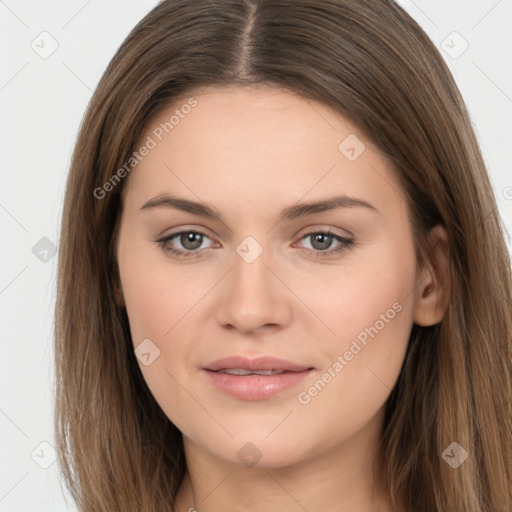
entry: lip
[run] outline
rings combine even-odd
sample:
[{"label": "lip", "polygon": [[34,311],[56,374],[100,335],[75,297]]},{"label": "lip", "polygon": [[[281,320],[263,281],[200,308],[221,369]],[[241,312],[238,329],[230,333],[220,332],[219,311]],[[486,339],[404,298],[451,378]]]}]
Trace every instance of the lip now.
[{"label": "lip", "polygon": [[[273,357],[263,356],[251,359],[244,356],[233,356],[224,358],[209,364],[203,371],[212,384],[223,393],[242,400],[253,401],[259,401],[267,399],[296,386],[313,372],[314,368]],[[240,369],[252,371],[263,371],[267,370],[284,371],[284,373],[273,375],[232,375],[218,372],[225,369]]]},{"label": "lip", "polygon": [[291,372],[300,372],[313,368],[310,366],[297,364],[286,360],[270,356],[260,356],[255,358],[251,358],[240,355],[235,355],[219,359],[205,366],[206,370],[216,371],[224,369],[241,369],[253,371],[280,370]]}]

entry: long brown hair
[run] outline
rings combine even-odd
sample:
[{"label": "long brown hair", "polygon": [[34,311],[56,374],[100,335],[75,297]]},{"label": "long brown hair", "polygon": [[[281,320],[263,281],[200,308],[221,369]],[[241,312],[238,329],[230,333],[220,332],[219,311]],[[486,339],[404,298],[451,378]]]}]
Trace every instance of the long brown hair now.
[{"label": "long brown hair", "polygon": [[[463,99],[441,55],[420,27],[401,7],[389,0],[163,0],[132,30],[108,66],[93,96],[79,132],[67,184],[61,232],[56,313],[56,435],[60,466],[68,489],[82,512],[148,512],[173,510],[175,497],[186,468],[181,433],[162,412],[144,381],[134,355],[126,310],[115,302],[115,290],[119,279],[114,247],[125,179],[102,194],[95,193],[127,162],[149,118],[172,101],[202,86],[267,84],[327,104],[358,126],[392,163],[411,210],[418,261],[423,266],[433,253],[426,236],[431,228],[441,223],[448,234],[451,291],[444,320],[432,327],[413,326],[402,371],[388,401],[376,471],[382,476],[396,511],[512,511],[512,283],[510,259],[493,191]],[[451,467],[441,455],[455,441],[470,455],[458,468]]]}]

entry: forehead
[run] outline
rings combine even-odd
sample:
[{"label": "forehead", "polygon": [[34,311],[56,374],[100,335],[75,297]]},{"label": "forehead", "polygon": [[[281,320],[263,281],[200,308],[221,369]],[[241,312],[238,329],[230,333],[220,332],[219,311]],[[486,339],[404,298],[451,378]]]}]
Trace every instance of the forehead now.
[{"label": "forehead", "polygon": [[251,87],[232,86],[223,88],[199,88],[178,98],[151,118],[136,145],[136,149],[147,145],[152,147],[131,172],[126,194],[138,197],[139,208],[142,200],[158,194],[180,192],[191,199],[233,204],[261,206],[263,201],[269,205],[274,202],[290,204],[302,198],[312,200],[334,192],[377,198],[379,202],[393,201],[399,188],[388,163],[361,131],[341,115],[322,103],[305,99],[291,92],[269,87]]}]

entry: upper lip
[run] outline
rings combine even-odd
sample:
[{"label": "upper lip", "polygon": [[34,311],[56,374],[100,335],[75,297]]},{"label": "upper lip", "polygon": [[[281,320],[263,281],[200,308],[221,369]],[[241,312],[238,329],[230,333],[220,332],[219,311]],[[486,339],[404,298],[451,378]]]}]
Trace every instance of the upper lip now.
[{"label": "upper lip", "polygon": [[269,370],[282,371],[299,372],[311,369],[313,368],[311,366],[303,365],[290,362],[279,358],[267,356],[260,356],[255,358],[251,358],[240,355],[236,355],[219,359],[209,364],[205,367],[206,370],[217,371],[227,369],[239,369],[253,371],[262,371]]}]

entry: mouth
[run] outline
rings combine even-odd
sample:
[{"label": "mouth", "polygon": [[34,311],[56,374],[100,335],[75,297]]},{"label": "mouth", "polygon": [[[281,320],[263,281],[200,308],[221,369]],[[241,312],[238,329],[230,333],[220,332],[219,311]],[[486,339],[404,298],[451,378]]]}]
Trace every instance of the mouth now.
[{"label": "mouth", "polygon": [[268,399],[297,385],[314,371],[313,367],[292,362],[272,357],[260,357],[253,359],[242,356],[233,356],[215,361],[203,369],[209,380],[216,388],[229,396],[248,401],[256,401]]},{"label": "mouth", "polygon": [[[241,355],[235,355],[216,360],[205,367],[205,370],[230,372],[230,371],[255,373],[266,372],[282,373],[285,372],[300,372],[313,368],[308,365],[303,365],[272,356],[261,356],[254,358]],[[242,375],[245,373],[236,373]],[[262,373],[266,375],[270,373]]]},{"label": "mouth", "polygon": [[235,369],[230,368],[228,369],[217,370],[217,373],[223,373],[231,375],[237,375],[241,376],[252,375],[276,375],[284,373],[292,373],[286,370],[257,370]]}]

